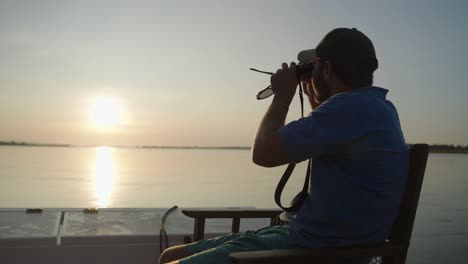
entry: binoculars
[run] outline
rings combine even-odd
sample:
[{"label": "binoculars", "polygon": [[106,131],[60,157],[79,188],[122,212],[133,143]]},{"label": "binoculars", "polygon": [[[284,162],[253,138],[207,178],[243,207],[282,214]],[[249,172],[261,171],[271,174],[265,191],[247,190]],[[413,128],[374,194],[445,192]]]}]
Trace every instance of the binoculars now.
[{"label": "binoculars", "polygon": [[[310,77],[312,73],[313,69],[313,63],[310,61],[303,63],[299,63],[296,67],[296,75],[299,83],[302,79],[306,77]],[[270,96],[274,94],[272,88],[271,90],[271,85],[266,88],[260,91],[256,96],[257,100],[261,100],[269,97]],[[262,71],[252,68],[250,68],[250,70],[271,75],[275,74],[271,72]]]}]

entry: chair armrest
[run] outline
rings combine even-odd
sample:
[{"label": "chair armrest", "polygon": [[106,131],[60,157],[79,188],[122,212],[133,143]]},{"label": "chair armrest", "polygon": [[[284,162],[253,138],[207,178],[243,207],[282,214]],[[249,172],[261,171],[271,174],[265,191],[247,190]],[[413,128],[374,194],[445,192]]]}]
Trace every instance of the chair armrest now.
[{"label": "chair armrest", "polygon": [[230,257],[234,264],[257,264],[266,263],[270,264],[279,263],[326,263],[326,260],[347,259],[364,258],[378,256],[398,256],[402,250],[402,246],[384,244],[375,246],[361,247],[338,248],[332,249],[329,248],[325,249],[300,249],[278,250],[256,251],[231,253]]},{"label": "chair armrest", "polygon": [[240,218],[268,218],[273,219],[278,215],[283,212],[279,210],[263,209],[183,209],[182,212],[185,215],[189,217],[194,218],[194,241],[202,240],[204,236],[205,224],[205,220],[209,218],[229,218],[233,219],[232,223],[231,232],[234,233],[238,233],[240,228]]}]

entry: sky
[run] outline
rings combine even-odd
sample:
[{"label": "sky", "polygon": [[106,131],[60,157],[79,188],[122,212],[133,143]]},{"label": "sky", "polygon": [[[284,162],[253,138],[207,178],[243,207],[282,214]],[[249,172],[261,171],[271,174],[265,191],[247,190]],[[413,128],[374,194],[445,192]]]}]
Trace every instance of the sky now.
[{"label": "sky", "polygon": [[[284,62],[296,61],[298,51],[314,48],[325,34],[336,27],[357,27],[373,41],[379,61],[379,68],[374,75],[374,85],[390,89],[387,97],[397,107],[406,141],[412,143],[468,145],[468,90],[467,86],[468,6],[466,1],[210,1],[85,1],[42,1],[0,0],[0,140],[60,143],[84,145],[168,145],[211,146],[249,146],[270,100],[256,101],[255,94],[269,84],[269,76],[249,71],[250,66],[274,72]],[[288,122],[300,117],[299,102],[295,98],[288,117]],[[104,114],[104,120],[95,117]]]}]

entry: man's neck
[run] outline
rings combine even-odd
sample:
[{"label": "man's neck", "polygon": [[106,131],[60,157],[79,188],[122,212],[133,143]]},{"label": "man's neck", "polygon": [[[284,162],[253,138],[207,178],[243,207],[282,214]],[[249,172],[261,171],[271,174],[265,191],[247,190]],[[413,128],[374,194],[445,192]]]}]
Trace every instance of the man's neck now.
[{"label": "man's neck", "polygon": [[331,96],[333,96],[333,95],[345,92],[351,92],[353,90],[350,86],[346,85],[339,81],[338,81],[331,85]]}]

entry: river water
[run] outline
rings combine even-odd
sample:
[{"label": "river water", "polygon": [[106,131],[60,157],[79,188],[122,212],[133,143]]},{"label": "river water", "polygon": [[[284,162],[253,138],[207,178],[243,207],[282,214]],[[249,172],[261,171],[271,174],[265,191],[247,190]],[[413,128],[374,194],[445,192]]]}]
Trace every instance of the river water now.
[{"label": "river water", "polygon": [[[274,208],[273,192],[284,168],[267,169],[256,166],[250,161],[250,150],[198,149],[151,149],[99,147],[95,148],[29,147],[1,146],[0,151],[0,208],[9,207],[52,207],[59,208],[80,207],[168,207],[175,205],[182,207],[201,207],[254,206],[264,208]],[[468,154],[430,154],[416,219],[407,263],[467,263],[468,256]],[[304,163],[297,167],[285,192],[284,201],[290,200],[301,187],[306,169]]]}]

